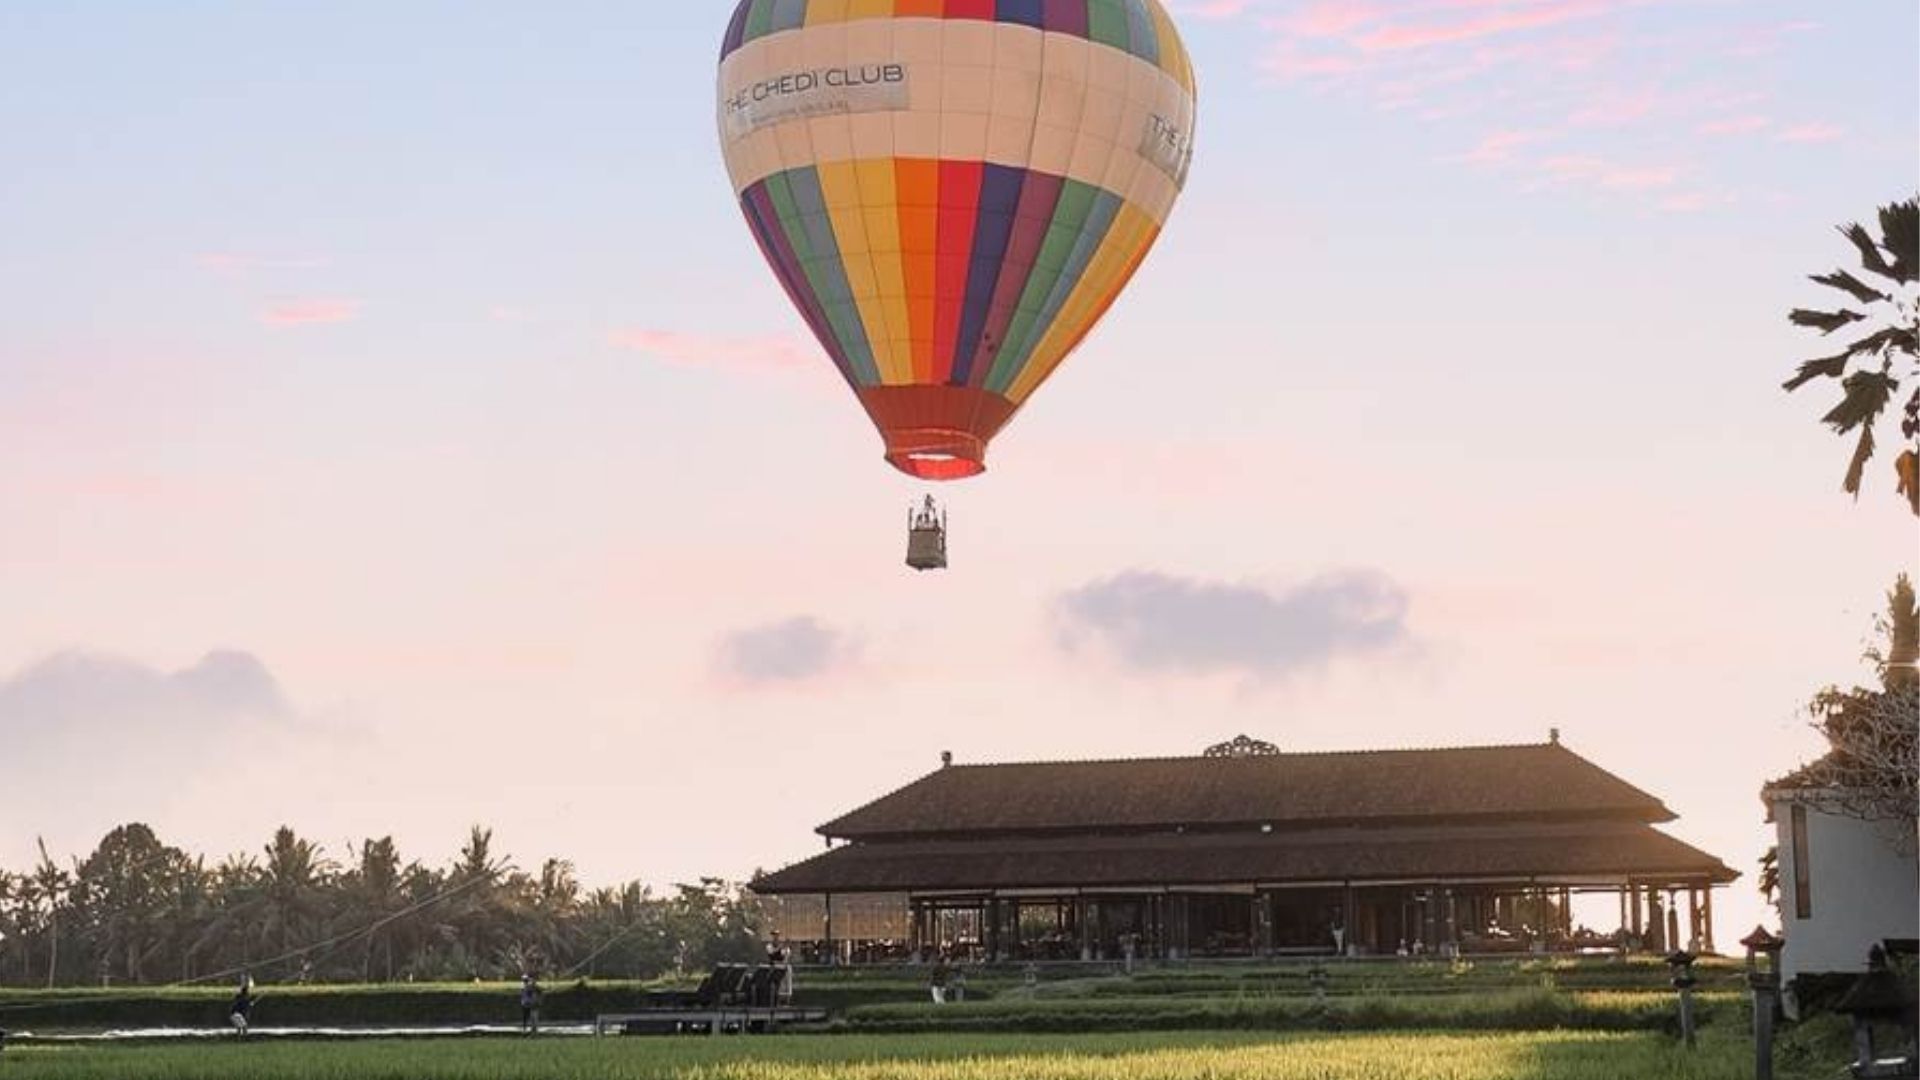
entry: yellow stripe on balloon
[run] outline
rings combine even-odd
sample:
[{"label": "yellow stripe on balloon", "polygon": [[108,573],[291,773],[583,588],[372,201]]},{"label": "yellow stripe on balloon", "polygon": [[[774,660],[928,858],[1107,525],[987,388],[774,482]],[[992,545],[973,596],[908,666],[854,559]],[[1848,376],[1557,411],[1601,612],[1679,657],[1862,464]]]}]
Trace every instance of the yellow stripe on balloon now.
[{"label": "yellow stripe on balloon", "polygon": [[1160,66],[1184,89],[1190,93],[1194,92],[1194,79],[1190,60],[1167,11],[1159,4],[1147,4],[1146,8],[1155,23],[1155,30],[1158,46]]},{"label": "yellow stripe on balloon", "polygon": [[877,305],[883,324],[878,336],[884,338],[887,361],[878,363],[883,383],[891,386],[912,382],[912,364],[906,287],[896,202],[895,165],[891,157],[859,160],[853,163],[859,194],[862,218],[875,278]]},{"label": "yellow stripe on balloon", "polygon": [[806,11],[804,25],[809,27],[825,23],[839,22],[847,20],[850,0],[809,0]]},{"label": "yellow stripe on balloon", "polygon": [[1022,403],[1078,344],[1121,291],[1159,231],[1150,216],[1130,201],[1124,203],[1096,254],[1022,372],[1009,388],[1008,398],[1016,403]]},{"label": "yellow stripe on balloon", "polygon": [[822,190],[849,286],[883,382],[888,381],[893,365],[891,343],[879,287],[879,277],[863,213],[861,188],[853,161],[821,162],[817,168]]}]

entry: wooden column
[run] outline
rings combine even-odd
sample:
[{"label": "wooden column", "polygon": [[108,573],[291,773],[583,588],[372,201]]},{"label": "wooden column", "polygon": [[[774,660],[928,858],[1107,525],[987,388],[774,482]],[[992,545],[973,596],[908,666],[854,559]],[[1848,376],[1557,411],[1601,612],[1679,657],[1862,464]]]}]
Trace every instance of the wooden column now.
[{"label": "wooden column", "polygon": [[1713,913],[1712,900],[1713,896],[1712,885],[1708,884],[1702,887],[1703,898],[1702,919],[1702,949],[1704,953],[1712,954],[1717,952],[1714,942]]},{"label": "wooden column", "polygon": [[1346,928],[1347,952],[1351,953],[1359,939],[1358,913],[1355,890],[1350,880],[1343,885],[1342,912],[1343,924]]},{"label": "wooden column", "polygon": [[834,937],[833,914],[833,897],[830,892],[824,894],[825,915],[824,920],[824,931],[826,951],[828,956],[828,962],[830,966],[837,963],[837,951]]}]

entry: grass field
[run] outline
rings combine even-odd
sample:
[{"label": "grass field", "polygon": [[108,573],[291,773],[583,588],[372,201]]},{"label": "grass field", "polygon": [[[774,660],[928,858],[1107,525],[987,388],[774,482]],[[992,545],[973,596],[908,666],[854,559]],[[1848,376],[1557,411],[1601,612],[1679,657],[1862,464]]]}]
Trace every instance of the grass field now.
[{"label": "grass field", "polygon": [[[1310,960],[1259,964],[1204,964],[1146,967],[1127,977],[1110,964],[1049,965],[1031,987],[1016,964],[969,971],[969,1009],[975,1001],[1019,1001],[1025,1030],[1069,1030],[1124,1028],[1142,1019],[1144,998],[1165,1003],[1152,1011],[1170,1018],[1165,1026],[1196,1028],[1247,1026],[1245,1002],[1257,998],[1283,1026],[1303,1026],[1294,1020],[1311,999]],[[1391,1026],[1453,1027],[1438,1018],[1460,1000],[1507,1002],[1544,991],[1578,995],[1577,1015],[1608,993],[1645,995],[1643,1003],[1671,1002],[1667,968],[1657,959],[1506,958],[1465,961],[1387,959],[1326,962],[1328,992],[1337,1001],[1392,999],[1409,1003],[1385,1016]],[[264,1026],[511,1024],[518,1020],[516,984],[415,984],[295,986],[265,985],[257,1021]],[[54,991],[0,988],[0,1028],[46,1032],[132,1027],[221,1025],[231,986],[175,988],[66,988]],[[906,1007],[927,1002],[925,968],[898,967],[831,970],[805,969],[799,975],[797,1001],[884,1030],[905,1030],[925,1022]],[[551,1021],[590,1021],[596,1013],[631,1011],[657,983],[598,981],[548,984],[543,1014]],[[1703,993],[1740,993],[1739,966],[1715,959],[1697,966]],[[981,1027],[997,1026],[992,1013],[951,1017]],[[1542,1011],[1529,1005],[1517,1026],[1537,1029]],[[1645,1024],[1584,1023],[1577,1018],[1545,1025],[1621,1027]],[[1471,1005],[1476,1028],[1493,1027],[1483,1006]],[[1410,1003],[1423,998],[1437,999],[1431,1010]],[[1209,1019],[1225,1001],[1231,1015]],[[1081,1003],[1114,999],[1106,1008]],[[1061,1010],[1040,1007],[1064,1000]]]},{"label": "grass field", "polygon": [[141,1046],[17,1047],[0,1054],[0,1075],[12,1080],[555,1080],[1624,1080],[1733,1080],[1751,1075],[1745,1044],[1725,1035],[1709,1038],[1693,1053],[1658,1035],[1642,1033],[1555,1032],[1527,1033],[1272,1034],[1195,1032],[1174,1034],[839,1036],[797,1036],[655,1039],[513,1039]]}]

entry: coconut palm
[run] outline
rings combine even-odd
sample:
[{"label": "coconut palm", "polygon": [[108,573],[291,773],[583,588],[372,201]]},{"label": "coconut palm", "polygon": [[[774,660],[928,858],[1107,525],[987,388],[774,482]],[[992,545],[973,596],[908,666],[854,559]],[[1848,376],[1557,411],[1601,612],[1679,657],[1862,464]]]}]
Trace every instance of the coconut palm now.
[{"label": "coconut palm", "polygon": [[[1795,309],[1789,316],[1791,323],[1830,335],[1850,327],[1866,331],[1837,354],[1804,362],[1784,387],[1790,392],[1821,376],[1841,382],[1842,400],[1821,419],[1842,436],[1858,434],[1842,487],[1857,498],[1866,466],[1877,450],[1877,428],[1904,382],[1920,384],[1920,298],[1915,287],[1920,271],[1920,199],[1910,199],[1880,208],[1878,238],[1857,222],[1839,228],[1858,251],[1866,280],[1843,268],[1810,279],[1848,295],[1855,304],[1831,310]],[[1916,385],[1901,411],[1902,448],[1895,461],[1899,490],[1914,514],[1920,515],[1920,385]]]}]

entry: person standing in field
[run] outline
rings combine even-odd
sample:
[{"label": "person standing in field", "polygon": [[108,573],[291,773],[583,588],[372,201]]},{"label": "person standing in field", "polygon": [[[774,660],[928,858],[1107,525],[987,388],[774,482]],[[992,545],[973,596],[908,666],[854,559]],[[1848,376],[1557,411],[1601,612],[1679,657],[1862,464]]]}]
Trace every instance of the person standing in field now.
[{"label": "person standing in field", "polygon": [[945,1004],[947,1000],[947,990],[951,974],[946,955],[943,951],[937,958],[930,973],[930,984],[932,1000],[936,1004]]},{"label": "person standing in field", "polygon": [[244,1039],[248,1034],[251,1010],[255,1000],[252,990],[253,984],[250,975],[243,975],[235,996],[230,1004],[229,1019],[236,1031],[238,1037]]},{"label": "person standing in field", "polygon": [[782,1005],[790,1004],[793,991],[793,973],[790,961],[790,953],[777,930],[771,936],[767,949],[767,963],[773,969],[776,982],[775,1003]]},{"label": "person standing in field", "polygon": [[519,1000],[522,1017],[522,1030],[524,1034],[537,1034],[538,1029],[541,989],[532,974],[523,974]]}]

